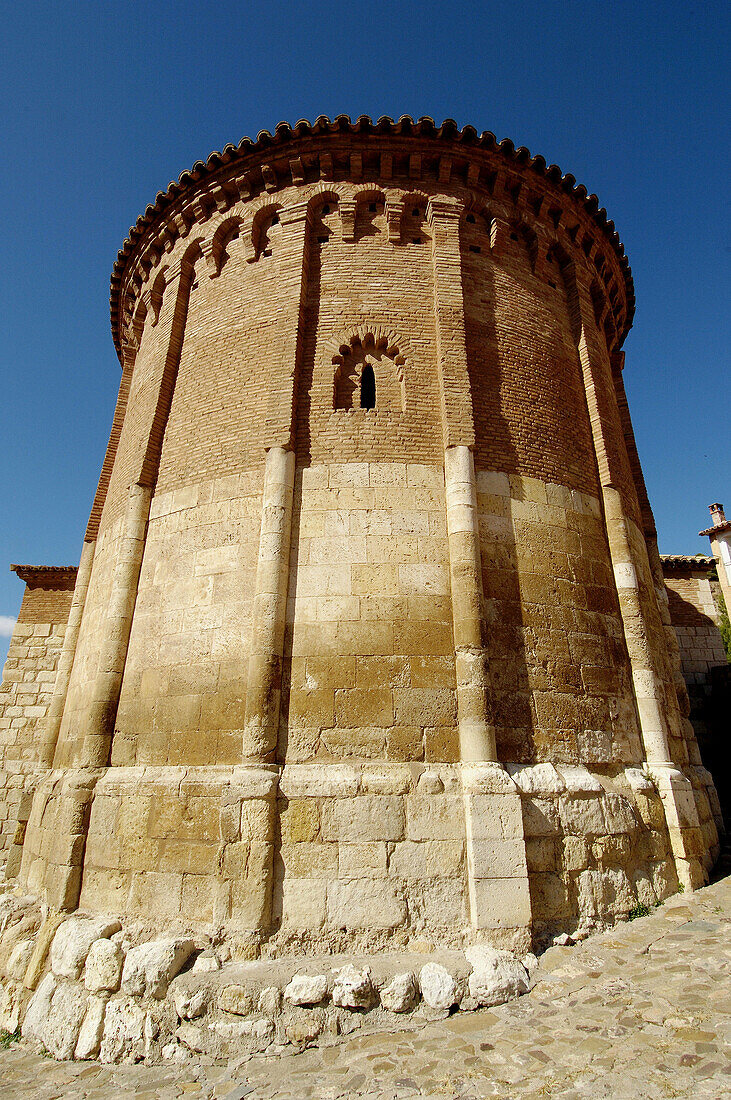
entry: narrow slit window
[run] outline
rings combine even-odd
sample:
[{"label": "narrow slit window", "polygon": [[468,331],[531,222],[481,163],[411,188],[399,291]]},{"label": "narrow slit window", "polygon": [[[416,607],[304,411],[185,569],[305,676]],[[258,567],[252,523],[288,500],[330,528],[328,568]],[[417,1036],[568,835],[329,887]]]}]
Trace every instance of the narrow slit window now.
[{"label": "narrow slit window", "polygon": [[374,409],[376,404],[376,387],[374,371],[372,367],[369,363],[365,363],[363,367],[361,378],[360,407],[364,409]]}]

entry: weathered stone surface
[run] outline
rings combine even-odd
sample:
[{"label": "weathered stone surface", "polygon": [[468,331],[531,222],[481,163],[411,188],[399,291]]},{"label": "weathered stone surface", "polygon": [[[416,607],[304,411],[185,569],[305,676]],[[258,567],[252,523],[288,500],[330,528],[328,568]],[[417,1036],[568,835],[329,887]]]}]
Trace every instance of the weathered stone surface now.
[{"label": "weathered stone surface", "polygon": [[98,996],[89,996],[86,1011],[79,1033],[73,1057],[78,1060],[82,1060],[95,1058],[99,1054],[104,1028],[104,1018],[106,1006],[106,998]]},{"label": "weathered stone surface", "polygon": [[59,1060],[70,1059],[73,1055],[86,1009],[88,995],[81,986],[65,981],[60,983],[53,994],[49,1011],[38,1032],[38,1037],[50,1053]]},{"label": "weathered stone surface", "polygon": [[210,1030],[227,1039],[252,1038],[259,1041],[268,1040],[274,1035],[274,1023],[268,1019],[243,1019],[235,1021],[215,1020],[209,1026]]},{"label": "weathered stone surface", "polygon": [[542,795],[559,794],[566,790],[566,783],[553,765],[549,763],[542,763],[534,766],[524,766],[514,767],[510,769],[511,776],[522,793],[532,795]]},{"label": "weathered stone surface", "polygon": [[196,1019],[205,1013],[209,1002],[209,991],[204,987],[192,990],[185,987],[173,984],[170,990],[176,1011],[180,1019]]},{"label": "weathered stone surface", "polygon": [[285,1035],[288,1042],[298,1045],[311,1042],[323,1032],[325,1024],[325,1013],[320,1009],[314,1009],[286,1023],[285,1028]]},{"label": "weathered stone surface", "polygon": [[312,975],[298,974],[293,977],[284,990],[284,997],[291,1005],[315,1005],[323,1000],[327,991],[328,982],[326,975]]},{"label": "weathered stone surface", "polygon": [[84,983],[87,990],[95,992],[103,991],[116,992],[119,988],[121,979],[124,956],[121,947],[111,939],[98,939],[92,943],[86,961],[84,973]]},{"label": "weathered stone surface", "polygon": [[603,788],[598,779],[585,767],[559,765],[557,769],[566,784],[566,788],[569,793],[584,794],[603,794]]},{"label": "weathered stone surface", "polygon": [[380,1001],[384,1008],[397,1013],[409,1012],[415,1005],[418,999],[419,993],[414,975],[410,972],[396,974],[390,982],[380,990]]},{"label": "weathered stone surface", "polygon": [[422,997],[426,1005],[435,1009],[448,1009],[457,1002],[458,996],[457,984],[447,969],[439,963],[427,963],[421,969],[419,975],[419,983]]},{"label": "weathered stone surface", "polygon": [[107,1005],[99,1057],[100,1062],[112,1063],[124,1060],[135,1061],[143,1057],[145,1050],[145,1036],[144,1032],[146,1015],[144,1010],[130,997],[111,1000]]},{"label": "weathered stone surface", "polygon": [[281,1006],[282,994],[279,988],[274,986],[264,988],[260,993],[257,1004],[257,1010],[261,1013],[270,1017],[275,1015],[279,1010]]},{"label": "weathered stone surface", "polygon": [[169,983],[179,971],[195,948],[194,941],[187,939],[175,939],[149,942],[129,949],[124,964],[121,984],[123,992],[136,996],[149,995],[159,999],[164,997]]},{"label": "weathered stone surface", "polygon": [[372,881],[334,882],[328,889],[327,899],[328,919],[334,927],[344,927],[349,930],[394,928],[404,923],[407,911],[405,901],[394,885]]},{"label": "weathered stone surface", "polygon": [[31,956],[33,952],[34,942],[31,938],[27,940],[22,940],[16,943],[10,955],[7,966],[7,972],[9,977],[19,981],[23,980]]},{"label": "weathered stone surface", "polygon": [[618,913],[627,914],[635,904],[635,898],[632,888],[624,869],[604,868],[600,870],[585,870],[577,878],[577,897],[580,914],[584,918],[606,918]]},{"label": "weathered stone surface", "polygon": [[37,1039],[42,1041],[41,1032],[50,1013],[52,998],[58,985],[57,979],[50,972],[42,980],[32,997],[22,1025],[22,1034],[24,1038]]},{"label": "weathered stone surface", "polygon": [[375,1002],[376,996],[371,980],[369,969],[359,970],[349,964],[335,972],[335,979],[332,994],[333,1003],[338,1006],[354,1009],[367,1009]]},{"label": "weathered stone surface", "polygon": [[221,967],[221,962],[217,954],[212,950],[204,950],[197,956],[191,969],[191,973],[208,973],[218,971]]},{"label": "weathered stone surface", "polygon": [[[317,1097],[346,1093],[348,1100],[365,1100],[376,1092],[395,1095],[435,1091],[427,1082],[465,1080],[464,1094],[517,1098],[532,1090],[539,1095],[582,1095],[610,1100],[640,1096],[725,1097],[728,1091],[726,1065],[714,1050],[696,1052],[695,1043],[722,1048],[728,1023],[721,977],[727,964],[731,878],[692,894],[678,896],[639,920],[619,925],[572,948],[552,949],[541,957],[536,988],[519,999],[465,1018],[462,1011],[473,999],[464,997],[458,1013],[413,1030],[379,1013],[368,1015],[339,1009],[343,1038],[333,1043],[326,1009],[284,1009],[312,1020],[324,1034],[323,1046],[299,1052],[297,1058],[272,1056],[249,1060],[236,1072],[237,1057],[272,1040],[234,1039],[224,1065],[196,1056],[177,1042],[162,1047],[164,1067],[149,1065],[91,1068],[80,1078],[80,1064],[56,1062],[15,1043],[0,1052],[1,1100],[26,1100],[43,1095],[65,1098],[82,1091],[88,1100],[108,1100],[134,1092],[146,1097],[193,1096],[206,1089],[227,1096],[235,1088],[283,1100],[299,1100],[315,1087]],[[364,1042],[346,1037],[349,1023],[364,1031],[371,1020],[376,1031]],[[298,1049],[313,1042],[303,1033],[291,1033]],[[225,1038],[205,1027],[198,1029],[223,1044]],[[547,1052],[548,1061],[535,1057],[538,1049]]]},{"label": "weathered stone surface", "polygon": [[638,828],[639,822],[632,805],[626,798],[616,794],[606,794],[603,800],[604,815],[608,833],[612,834],[625,832],[630,833]]},{"label": "weathered stone surface", "polygon": [[5,1031],[11,1034],[15,1033],[18,1028],[21,1018],[25,991],[22,985],[17,981],[0,981],[0,1031]]},{"label": "weathered stone surface", "polygon": [[600,835],[606,832],[601,799],[593,797],[581,797],[566,795],[561,797],[560,802],[561,823],[566,833],[582,836],[591,835]]},{"label": "weathered stone surface", "polygon": [[209,1033],[202,1027],[187,1021],[182,1021],[175,1032],[175,1036],[184,1047],[191,1051],[199,1053],[207,1053],[212,1046]]},{"label": "weathered stone surface", "polygon": [[248,1016],[254,1011],[257,1001],[257,997],[254,991],[238,984],[229,984],[219,991],[217,1001],[219,1007],[224,1011],[243,1016]]},{"label": "weathered stone surface", "polygon": [[114,919],[73,916],[64,921],[56,931],[51,948],[51,961],[53,973],[58,977],[77,979],[80,974],[91,946],[96,940],[110,936],[121,928],[120,922]]},{"label": "weathered stone surface", "polygon": [[465,955],[474,968],[469,978],[469,993],[479,1005],[489,1006],[500,1004],[529,990],[530,986],[528,974],[522,963],[509,953],[484,946],[473,946],[466,949]]}]

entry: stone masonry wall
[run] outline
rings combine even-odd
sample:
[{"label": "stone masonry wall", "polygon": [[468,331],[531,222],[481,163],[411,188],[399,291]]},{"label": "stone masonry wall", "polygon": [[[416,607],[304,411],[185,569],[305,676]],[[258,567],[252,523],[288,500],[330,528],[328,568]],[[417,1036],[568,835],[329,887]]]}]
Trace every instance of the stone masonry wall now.
[{"label": "stone masonry wall", "polygon": [[479,469],[476,477],[488,643],[500,760],[604,765],[614,761],[639,763],[643,757],[632,699],[629,666],[617,601],[612,588],[611,566],[599,501],[593,496],[561,484]]},{"label": "stone masonry wall", "polygon": [[297,482],[291,558],[285,658],[285,685],[279,756],[283,761],[362,759],[454,761],[458,757],[454,660],[442,466],[395,462],[384,463],[317,464],[302,470]]},{"label": "stone masonry wall", "polygon": [[8,873],[16,873],[32,796],[38,773],[39,727],[46,716],[53,692],[57,665],[62,646],[73,593],[74,570],[27,570],[21,573],[27,584],[17,621],[14,628],[0,687],[0,848],[0,865],[5,865],[15,846]]},{"label": "stone masonry wall", "polygon": [[235,764],[241,758],[253,592],[261,512],[261,472],[254,470],[160,492],[153,498],[112,751],[112,765],[156,765]]},{"label": "stone masonry wall", "polygon": [[104,527],[97,540],[90,580],[84,608],[54,761],[55,767],[71,767],[79,758],[83,741],[93,685],[98,671],[99,657],[99,640],[105,628],[106,613],[111,594],[115,565],[122,537],[123,517],[118,516]]},{"label": "stone masonry wall", "polygon": [[670,617],[678,640],[684,677],[689,686],[705,684],[710,669],[726,663],[726,653],[717,623],[718,609],[713,590],[713,584],[705,573],[674,569],[665,571],[665,583],[668,593]]}]

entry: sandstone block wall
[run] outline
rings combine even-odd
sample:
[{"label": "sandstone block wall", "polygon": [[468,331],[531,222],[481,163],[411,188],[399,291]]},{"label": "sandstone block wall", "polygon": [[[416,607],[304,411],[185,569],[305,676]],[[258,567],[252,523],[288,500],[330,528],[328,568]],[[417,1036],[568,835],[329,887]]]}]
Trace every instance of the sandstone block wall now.
[{"label": "sandstone block wall", "polygon": [[36,730],[46,718],[53,693],[57,667],[69,614],[75,578],[75,569],[15,566],[14,570],[27,585],[14,629],[0,685],[0,791],[0,863],[12,874],[17,873],[34,788],[39,767],[39,741]]},{"label": "sandstone block wall", "polygon": [[718,583],[709,576],[712,559],[703,559],[695,568],[692,559],[682,560],[666,556],[663,560],[664,581],[668,592],[670,618],[679,643],[683,675],[689,686],[706,684],[710,669],[726,663],[726,655],[718,625],[719,614]]},{"label": "sandstone block wall", "polygon": [[453,761],[457,759],[454,651],[444,495],[444,472],[441,466],[396,462],[314,464],[302,470],[296,482],[285,651],[285,704],[281,727],[280,758],[286,761],[357,759]]}]

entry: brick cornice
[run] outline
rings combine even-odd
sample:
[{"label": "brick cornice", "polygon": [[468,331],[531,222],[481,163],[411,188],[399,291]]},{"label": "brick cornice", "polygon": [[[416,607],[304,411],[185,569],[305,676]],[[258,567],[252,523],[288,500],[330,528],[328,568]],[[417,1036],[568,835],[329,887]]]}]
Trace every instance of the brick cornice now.
[{"label": "brick cornice", "polygon": [[287,186],[301,186],[319,178],[349,179],[363,185],[363,176],[372,176],[412,189],[416,180],[430,178],[443,184],[460,185],[487,192],[493,199],[549,220],[554,231],[567,234],[594,267],[616,309],[617,347],[631,326],[634,310],[634,290],[630,267],[615,228],[596,197],[569,175],[507,139],[498,142],[490,131],[479,134],[473,126],[460,127],[451,119],[437,126],[431,118],[382,118],[375,122],[363,115],[354,121],[342,114],[332,121],[321,115],[315,122],[279,123],[273,134],[262,130],[255,141],[245,138],[198,162],[160,193],[133,226],[120,251],[112,273],[110,305],[114,343],[120,353],[125,306],[162,254],[170,251],[177,238],[187,236],[192,227],[234,206]]},{"label": "brick cornice", "polygon": [[58,591],[63,590],[72,591],[75,585],[77,571],[77,567],[71,566],[36,566],[24,564],[11,564],[10,569],[31,588],[40,588]]}]

